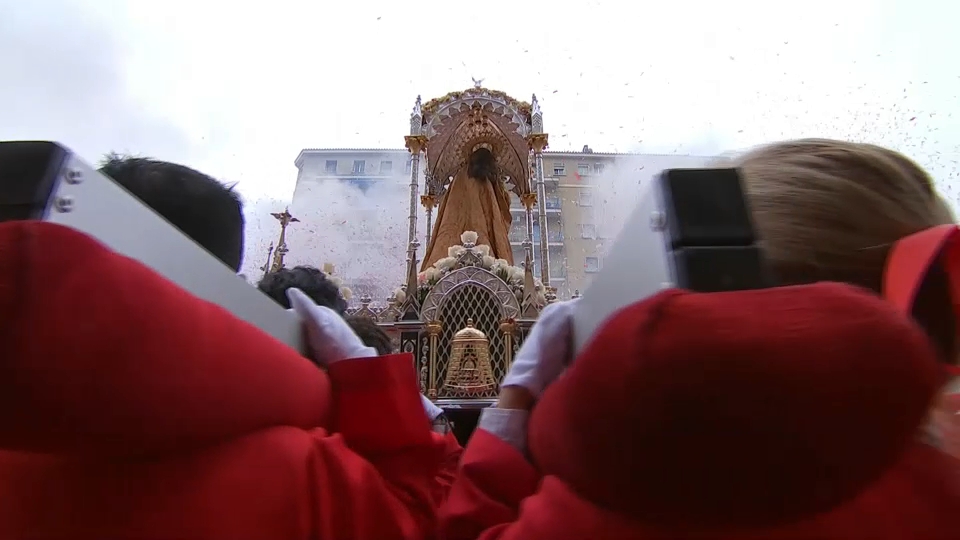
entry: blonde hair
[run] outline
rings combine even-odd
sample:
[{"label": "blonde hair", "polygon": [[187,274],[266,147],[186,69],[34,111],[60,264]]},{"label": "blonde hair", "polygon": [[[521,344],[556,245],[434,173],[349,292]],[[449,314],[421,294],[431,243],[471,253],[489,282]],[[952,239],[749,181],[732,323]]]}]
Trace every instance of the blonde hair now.
[{"label": "blonde hair", "polygon": [[[880,293],[885,261],[891,245],[901,238],[939,224],[955,222],[949,206],[936,192],[932,178],[920,167],[900,153],[873,145],[821,139],[806,139],[778,143],[756,149],[734,159],[734,166],[739,167],[756,226],[772,268],[782,284],[797,284],[828,280],[852,283]],[[922,313],[917,318],[952,358],[955,329],[943,321],[954,321],[945,282],[925,284],[927,300],[918,299],[918,307],[936,313]],[[929,327],[925,319],[934,319],[929,324],[945,327],[937,331]]]},{"label": "blonde hair", "polygon": [[936,203],[937,219],[945,223],[956,223],[956,216],[953,210],[946,201],[945,199],[938,195]]}]

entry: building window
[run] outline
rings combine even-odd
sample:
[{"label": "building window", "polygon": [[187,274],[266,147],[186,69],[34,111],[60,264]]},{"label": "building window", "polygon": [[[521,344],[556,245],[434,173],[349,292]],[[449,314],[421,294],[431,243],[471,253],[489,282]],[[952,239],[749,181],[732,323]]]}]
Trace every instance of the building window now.
[{"label": "building window", "polygon": [[599,271],[601,267],[601,262],[599,257],[586,257],[584,265],[585,272],[590,273],[600,272]]},{"label": "building window", "polygon": [[581,232],[581,238],[591,239],[596,238],[596,226],[593,224],[580,224]]},{"label": "building window", "polygon": [[345,179],[341,179],[340,181],[346,184],[358,189],[362,193],[366,194],[369,189],[375,185],[376,181],[372,180],[368,178],[349,178]]},{"label": "building window", "polygon": [[580,208],[580,221],[584,223],[595,223],[598,221],[596,217],[596,208],[591,206],[588,206]]},{"label": "building window", "polygon": [[364,174],[365,170],[365,160],[355,160],[353,163],[353,174]]},{"label": "building window", "polygon": [[605,165],[601,163],[598,163],[594,164],[594,173],[598,175],[603,174],[605,166]]},{"label": "building window", "polygon": [[589,207],[593,205],[593,191],[589,189],[580,189],[579,192],[579,206]]},{"label": "building window", "polygon": [[556,163],[554,164],[554,168],[553,170],[554,176],[565,176],[565,167],[563,163]]},{"label": "building window", "polygon": [[410,174],[412,170],[412,158],[408,158],[405,165],[405,172],[406,174]]},{"label": "building window", "polygon": [[392,173],[392,161],[380,161],[380,175],[387,175]]},{"label": "building window", "polygon": [[578,175],[581,176],[586,176],[590,175],[590,168],[589,164],[578,164]]},{"label": "building window", "polygon": [[325,165],[325,172],[328,174],[337,174],[337,160],[326,160]]}]

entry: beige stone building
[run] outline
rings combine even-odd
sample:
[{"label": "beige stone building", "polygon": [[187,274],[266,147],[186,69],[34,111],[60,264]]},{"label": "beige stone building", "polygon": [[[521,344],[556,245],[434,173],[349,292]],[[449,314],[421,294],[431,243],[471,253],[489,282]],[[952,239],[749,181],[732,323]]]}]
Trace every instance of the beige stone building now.
[{"label": "beige stone building", "polygon": [[[615,223],[622,223],[623,214],[642,183],[667,168],[704,166],[714,158],[701,156],[601,153],[585,148],[580,152],[547,151],[544,156],[544,173],[546,184],[547,223],[551,284],[556,287],[560,298],[569,298],[576,290],[582,290],[603,266],[603,255],[617,231]],[[315,183],[336,182],[357,188],[360,194],[389,187],[400,194],[398,187],[409,185],[410,166],[409,155],[405,149],[303,149],[297,157],[298,179],[293,202],[294,207],[304,207],[331,203],[311,200],[309,185]],[[522,241],[525,235],[522,206],[514,196],[512,203],[514,218],[510,237],[516,261],[523,260]],[[406,234],[399,231],[395,242],[381,239],[374,241],[358,236],[353,240],[358,250],[406,250]],[[343,276],[358,292],[374,288],[374,283],[364,283],[377,278]],[[378,219],[378,212],[373,208],[369,214],[357,217],[366,221]],[[397,202],[405,211],[408,207],[408,200],[401,197]],[[535,247],[539,241],[540,225],[535,222]],[[423,212],[420,208],[420,236],[423,237]],[[535,275],[539,275],[540,260],[535,260]],[[353,229],[345,234],[355,235]],[[533,251],[539,257],[539,249]]]}]

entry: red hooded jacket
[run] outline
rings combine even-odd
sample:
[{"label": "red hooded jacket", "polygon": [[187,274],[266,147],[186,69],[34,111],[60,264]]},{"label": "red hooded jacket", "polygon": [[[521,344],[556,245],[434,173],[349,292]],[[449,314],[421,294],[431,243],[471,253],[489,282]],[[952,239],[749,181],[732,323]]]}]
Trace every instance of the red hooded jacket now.
[{"label": "red hooded jacket", "polygon": [[479,429],[466,448],[459,477],[441,514],[441,538],[466,540],[665,539],[807,540],[816,539],[924,540],[960,538],[960,462],[919,442],[918,434],[943,378],[936,356],[923,331],[877,297],[841,284],[827,284],[732,293],[702,294],[670,290],[614,314],[559,381],[549,387],[531,414],[528,437],[530,460],[491,434]]},{"label": "red hooded jacket", "polygon": [[33,222],[0,223],[0,538],[9,539],[325,539],[418,539],[435,530],[447,441],[432,434],[420,402],[413,364],[408,355],[340,361],[324,373],[297,353],[216,306],[193,297],[135,261],[113,253],[89,237],[60,226]]}]

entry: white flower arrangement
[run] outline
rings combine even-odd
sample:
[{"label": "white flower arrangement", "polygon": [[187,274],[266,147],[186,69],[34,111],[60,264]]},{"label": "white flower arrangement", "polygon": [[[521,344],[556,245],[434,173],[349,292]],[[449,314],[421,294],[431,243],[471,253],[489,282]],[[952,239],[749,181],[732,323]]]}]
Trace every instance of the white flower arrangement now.
[{"label": "white flower arrangement", "polygon": [[[481,244],[472,247],[481,255],[481,267],[499,277],[514,293],[519,301],[523,301],[523,293],[525,273],[523,268],[511,265],[504,259],[496,259],[490,255],[491,249],[489,245]],[[463,246],[451,246],[448,250],[447,257],[439,259],[435,264],[418,274],[418,291],[421,302],[440,279],[455,268],[458,257],[464,253],[467,248]],[[535,278],[534,282],[537,296],[537,302],[541,305],[546,305],[545,289],[541,280]],[[466,231],[460,236],[464,244],[473,244],[478,238],[478,233],[471,231]],[[398,305],[406,299],[406,292],[402,289],[396,289],[393,294]]]},{"label": "white flower arrangement", "polygon": [[333,265],[329,263],[325,263],[321,272],[325,275],[326,279],[336,286],[338,288],[339,292],[343,299],[349,302],[353,296],[352,290],[348,287],[344,286],[342,279],[336,276],[332,275]]}]

